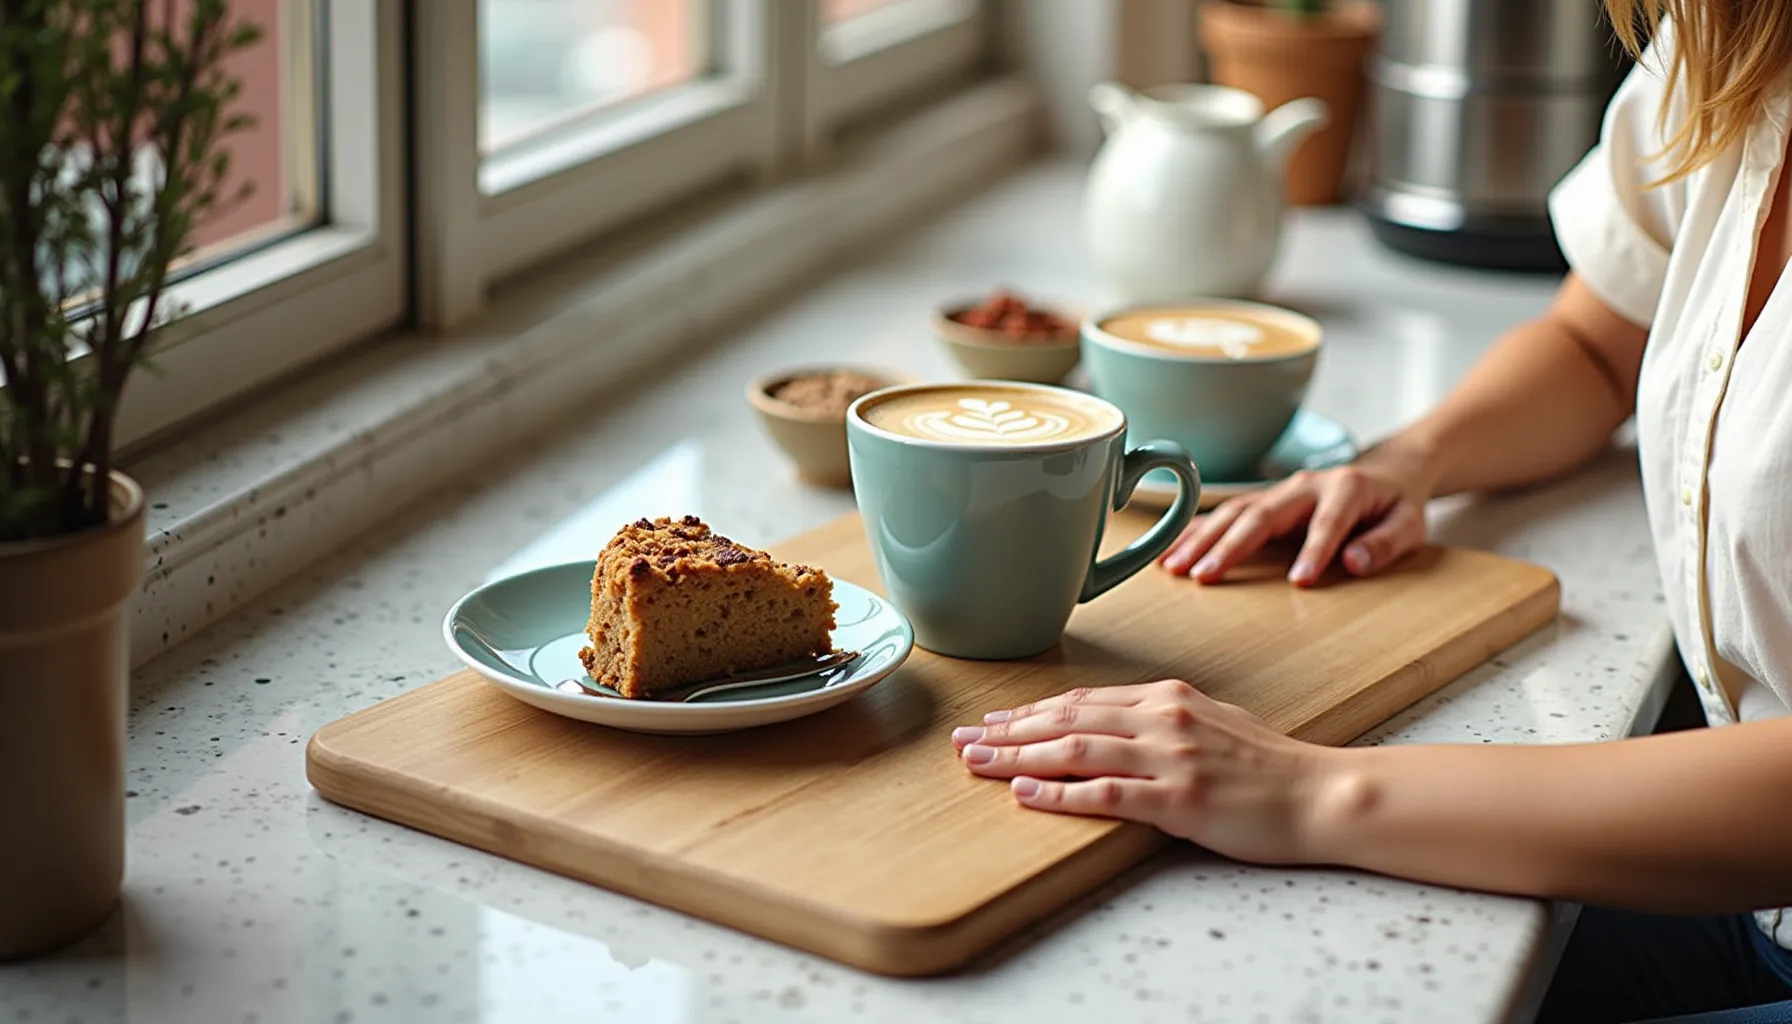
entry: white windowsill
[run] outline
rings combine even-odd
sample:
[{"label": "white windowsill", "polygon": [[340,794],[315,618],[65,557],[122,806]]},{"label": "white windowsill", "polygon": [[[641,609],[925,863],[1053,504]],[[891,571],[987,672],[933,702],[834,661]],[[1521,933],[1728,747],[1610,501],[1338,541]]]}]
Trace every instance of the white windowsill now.
[{"label": "white windowsill", "polygon": [[[201,329],[212,330],[249,315],[279,301],[300,286],[292,280],[302,274],[348,273],[355,268],[344,260],[377,244],[377,235],[369,229],[323,226],[309,229],[167,286],[161,308],[184,310],[183,319],[163,338],[156,338],[155,355],[162,358],[192,342]],[[142,324],[144,303],[134,305],[127,323]],[[87,358],[88,349],[78,348],[72,357],[77,360]],[[315,286],[316,278],[306,283]]]},{"label": "white windowsill", "polygon": [[[306,231],[170,287],[169,298],[191,310],[193,316],[200,316],[245,298],[250,300],[235,307],[240,317],[278,298],[277,285],[307,271],[324,267],[377,243],[377,235],[369,229],[323,225]],[[169,352],[186,342],[178,328],[173,336],[158,351]],[[256,302],[252,296],[267,296],[266,302]],[[207,327],[220,326],[223,320],[208,322]]]},{"label": "white windowsill", "polygon": [[849,150],[837,169],[684,212],[679,223],[584,256],[570,257],[511,286],[476,323],[445,336],[403,336],[368,346],[126,462],[125,469],[145,485],[150,501],[147,581],[133,613],[132,661],[142,664],[394,513],[550,426],[562,411],[602,401],[607,392],[672,363],[737,322],[741,314],[826,273],[832,261],[977,190],[1026,160],[1039,146],[1040,106],[1034,87],[1017,78],[998,78],[973,87]]}]

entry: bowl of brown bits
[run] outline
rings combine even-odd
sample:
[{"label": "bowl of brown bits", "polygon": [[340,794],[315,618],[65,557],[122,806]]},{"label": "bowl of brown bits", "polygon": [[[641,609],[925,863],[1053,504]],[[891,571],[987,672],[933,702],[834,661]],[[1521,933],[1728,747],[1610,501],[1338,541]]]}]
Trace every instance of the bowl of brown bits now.
[{"label": "bowl of brown bits", "polygon": [[792,461],[799,479],[810,484],[827,487],[851,487],[846,426],[846,411],[853,401],[870,392],[908,381],[907,377],[888,370],[852,367],[816,367],[785,370],[765,374],[748,383],[747,398],[771,437]]},{"label": "bowl of brown bits", "polygon": [[978,302],[950,304],[933,312],[934,331],[966,373],[975,378],[1001,379],[1051,384],[1059,383],[1079,361],[1079,317],[1067,310],[1034,304],[1011,290],[997,289]]}]

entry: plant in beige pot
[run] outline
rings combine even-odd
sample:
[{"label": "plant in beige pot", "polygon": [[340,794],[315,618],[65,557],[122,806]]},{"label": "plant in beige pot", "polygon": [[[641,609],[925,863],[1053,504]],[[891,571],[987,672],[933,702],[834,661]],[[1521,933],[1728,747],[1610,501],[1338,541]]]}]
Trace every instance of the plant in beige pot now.
[{"label": "plant in beige pot", "polygon": [[81,937],[105,919],[119,896],[124,865],[124,738],[129,666],[127,612],[143,571],[144,497],[140,486],[113,468],[113,424],[128,381],[150,354],[151,341],[179,315],[168,289],[204,217],[241,194],[223,195],[230,167],[225,139],[248,122],[230,111],[241,85],[227,70],[226,57],[255,41],[259,30],[231,16],[226,0],[0,0],[0,817],[8,836],[0,846],[0,960],[47,951]]},{"label": "plant in beige pot", "polygon": [[1212,81],[1256,94],[1269,110],[1302,96],[1323,99],[1331,116],[1329,124],[1300,144],[1287,161],[1286,200],[1295,205],[1329,204],[1341,200],[1343,180],[1366,88],[1364,64],[1383,23],[1379,0],[1205,0],[1200,7],[1199,31],[1202,47],[1208,53]]}]

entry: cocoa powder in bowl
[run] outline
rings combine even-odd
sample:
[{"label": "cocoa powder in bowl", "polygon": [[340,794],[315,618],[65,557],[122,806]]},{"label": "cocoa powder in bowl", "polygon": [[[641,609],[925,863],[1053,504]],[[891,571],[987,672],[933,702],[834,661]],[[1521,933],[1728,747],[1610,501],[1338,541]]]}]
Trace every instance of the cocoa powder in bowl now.
[{"label": "cocoa powder in bowl", "polygon": [[843,370],[799,375],[767,390],[772,398],[814,415],[844,420],[846,411],[853,401],[885,386],[884,382],[861,373]]}]

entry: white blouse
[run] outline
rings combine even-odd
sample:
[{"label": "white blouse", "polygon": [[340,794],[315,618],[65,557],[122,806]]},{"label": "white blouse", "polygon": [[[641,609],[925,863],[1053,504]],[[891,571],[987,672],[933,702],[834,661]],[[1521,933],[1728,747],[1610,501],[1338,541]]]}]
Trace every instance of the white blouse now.
[{"label": "white blouse", "polygon": [[[1644,493],[1665,599],[1679,648],[1712,726],[1792,714],[1792,482],[1792,289],[1782,272],[1744,345],[1740,333],[1757,238],[1768,212],[1785,152],[1789,98],[1782,88],[1743,137],[1716,161],[1669,185],[1647,187],[1665,170],[1660,151],[1683,115],[1678,101],[1658,120],[1665,89],[1663,50],[1673,44],[1665,31],[1621,87],[1608,110],[1599,143],[1550,195],[1550,211],[1561,246],[1575,271],[1610,308],[1650,330],[1638,386],[1636,424]],[[1762,912],[1757,919],[1780,946],[1792,948],[1792,910]]]}]

